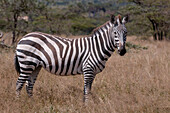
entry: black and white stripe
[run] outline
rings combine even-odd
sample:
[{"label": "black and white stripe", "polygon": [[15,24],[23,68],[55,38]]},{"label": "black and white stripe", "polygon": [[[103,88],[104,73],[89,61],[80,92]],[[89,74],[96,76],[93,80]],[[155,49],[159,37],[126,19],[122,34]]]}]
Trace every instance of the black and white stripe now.
[{"label": "black and white stripe", "polygon": [[[120,24],[121,28],[119,26],[115,26],[111,20],[106,23],[106,24],[94,31],[93,35],[89,37],[85,37],[76,39],[71,39],[63,38],[43,33],[37,32],[30,33],[24,36],[19,42],[17,46],[16,51],[15,61],[16,68],[20,74],[20,75],[17,81],[17,85],[16,89],[18,96],[21,90],[24,83],[26,82],[26,86],[27,92],[31,97],[32,93],[32,90],[38,74],[41,68],[42,67],[51,73],[58,75],[65,75],[84,74],[84,92],[85,96],[90,92],[91,86],[96,74],[100,72],[105,68],[105,64],[108,59],[114,51],[117,46],[114,42],[119,43],[121,35],[115,36],[113,33],[117,32],[119,34],[125,31],[125,26]],[[117,18],[114,18],[114,21],[117,21]],[[115,40],[115,37],[119,39]]]}]

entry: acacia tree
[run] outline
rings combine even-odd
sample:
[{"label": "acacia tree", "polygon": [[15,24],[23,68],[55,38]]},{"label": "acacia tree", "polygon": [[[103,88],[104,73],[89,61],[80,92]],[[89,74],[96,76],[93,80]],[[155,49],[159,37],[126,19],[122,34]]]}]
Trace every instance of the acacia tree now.
[{"label": "acacia tree", "polygon": [[167,35],[168,29],[170,26],[170,22],[168,22],[170,18],[169,12],[170,14],[170,10],[169,6],[170,2],[169,0],[133,0],[131,1],[145,9],[146,10],[145,13],[146,11],[146,16],[150,22],[152,26],[153,32],[154,41],[155,40],[163,40],[163,36],[167,38],[168,38]]},{"label": "acacia tree", "polygon": [[[154,40],[163,40],[164,37],[168,39],[170,38],[170,34],[168,34],[168,32],[170,29],[170,1],[168,0],[124,0],[122,1],[130,2],[131,8],[128,9],[132,9],[134,10],[129,12],[133,12],[132,15],[134,15],[138,16],[143,19],[142,24],[146,26],[143,27],[146,27],[147,25],[147,23],[145,23],[144,18],[146,21],[146,19],[150,22],[149,27],[152,31],[153,36]],[[127,13],[127,10],[126,11]]]},{"label": "acacia tree", "polygon": [[26,15],[30,12],[34,11],[39,8],[39,4],[37,0],[0,0],[0,12],[3,16],[7,22],[8,23],[7,28],[8,29],[12,31],[12,43],[13,45],[16,40],[16,35],[19,35],[18,25],[19,17],[22,16]]}]

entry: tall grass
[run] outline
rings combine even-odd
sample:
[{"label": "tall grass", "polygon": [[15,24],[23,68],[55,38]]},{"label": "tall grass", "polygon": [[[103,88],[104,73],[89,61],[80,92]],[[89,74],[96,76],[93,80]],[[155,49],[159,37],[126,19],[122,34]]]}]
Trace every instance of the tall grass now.
[{"label": "tall grass", "polygon": [[34,90],[34,94],[32,98],[28,98],[24,87],[21,93],[21,97],[19,99],[15,98],[15,87],[16,81],[18,76],[14,69],[13,61],[14,55],[13,50],[5,51],[0,51],[0,112],[5,113],[25,113],[42,112],[46,113],[61,112],[65,113],[69,112],[74,113],[76,112],[109,113],[169,113],[170,111],[170,49],[170,43],[166,42],[160,42],[144,41],[136,40],[132,37],[131,39],[129,36],[129,41],[135,44],[143,46],[148,48],[147,50],[139,49],[140,50],[130,49],[126,55],[122,57],[115,53],[112,56],[107,63],[105,70],[101,73],[97,75],[93,83],[91,100],[87,103],[90,105],[84,106],[82,101],[83,93],[83,75],[69,76],[56,76],[49,73],[42,69],[39,75],[35,84]]}]

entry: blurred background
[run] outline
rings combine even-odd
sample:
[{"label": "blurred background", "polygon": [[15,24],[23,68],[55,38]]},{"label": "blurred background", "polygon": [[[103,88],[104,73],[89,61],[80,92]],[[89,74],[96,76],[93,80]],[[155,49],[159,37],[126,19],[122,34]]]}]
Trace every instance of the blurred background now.
[{"label": "blurred background", "polygon": [[118,15],[116,14],[121,14],[122,16],[126,15],[130,15],[130,20],[127,26],[128,31],[128,35],[133,35],[140,36],[147,39],[148,36],[152,36],[154,40],[170,39],[170,1],[168,0],[0,0],[0,26],[1,38],[3,33],[4,38],[11,38],[11,44],[13,44],[17,41],[18,37],[30,32],[37,31],[60,35],[66,35],[66,37],[72,35],[87,35],[91,33],[93,29],[109,20],[111,14]]}]

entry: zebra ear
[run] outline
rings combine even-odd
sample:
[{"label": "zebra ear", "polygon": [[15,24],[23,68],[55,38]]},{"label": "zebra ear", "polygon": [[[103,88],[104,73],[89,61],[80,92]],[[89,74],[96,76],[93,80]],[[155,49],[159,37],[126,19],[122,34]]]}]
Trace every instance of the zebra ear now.
[{"label": "zebra ear", "polygon": [[127,15],[124,17],[123,18],[122,23],[124,24],[128,22],[129,18],[129,16]]},{"label": "zebra ear", "polygon": [[115,18],[115,17],[112,13],[111,15],[111,19],[110,20],[112,24],[114,24]]}]

